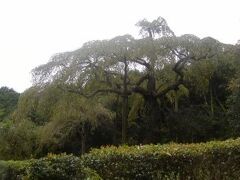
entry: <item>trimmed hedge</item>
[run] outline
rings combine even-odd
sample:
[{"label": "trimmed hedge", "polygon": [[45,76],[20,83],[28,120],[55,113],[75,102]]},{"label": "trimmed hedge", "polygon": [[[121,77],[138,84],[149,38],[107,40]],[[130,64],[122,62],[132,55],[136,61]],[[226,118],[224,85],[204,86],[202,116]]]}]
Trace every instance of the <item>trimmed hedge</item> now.
[{"label": "trimmed hedge", "polygon": [[71,155],[62,154],[58,155],[50,154],[46,157],[35,160],[23,161],[0,161],[0,180],[76,180],[83,179],[101,180],[97,173],[89,168],[84,167],[81,162],[79,157]]},{"label": "trimmed hedge", "polygon": [[206,143],[192,144],[176,144],[158,145],[130,146],[113,147],[115,146],[104,147],[100,149],[94,149],[89,153],[80,158],[72,155],[60,154],[62,155],[56,155],[50,154],[46,157],[37,160],[21,161],[0,161],[0,179],[3,180],[22,179],[26,180],[30,179],[39,180],[67,180],[90,179],[96,180],[103,179],[155,179],[186,180],[190,179],[199,180],[208,180],[217,179],[230,180],[239,179],[240,169],[240,139],[218,142],[220,141],[214,141]]},{"label": "trimmed hedge", "polygon": [[240,173],[240,139],[235,140],[229,140],[221,142],[217,141],[207,142],[209,143],[189,144],[178,144],[156,145],[133,146],[131,147],[126,146],[116,147],[112,146],[99,149],[93,149],[90,153],[83,156],[82,160],[85,166],[89,167],[94,170],[104,179],[180,179],[185,179],[183,180],[192,179],[206,180],[219,179],[239,179]]},{"label": "trimmed hedge", "polygon": [[80,160],[80,158],[72,155],[68,155],[62,154],[58,155],[50,154],[47,157],[37,160],[32,163],[31,164],[27,170],[28,177],[29,179],[38,180],[74,180],[85,179],[89,178],[99,180],[97,179],[101,179],[96,173],[88,168],[85,168]]}]

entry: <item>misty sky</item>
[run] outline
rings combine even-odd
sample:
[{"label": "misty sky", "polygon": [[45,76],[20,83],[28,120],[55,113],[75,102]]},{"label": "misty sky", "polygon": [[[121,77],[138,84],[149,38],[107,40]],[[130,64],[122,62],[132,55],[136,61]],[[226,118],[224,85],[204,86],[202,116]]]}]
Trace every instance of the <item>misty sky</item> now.
[{"label": "misty sky", "polygon": [[136,22],[144,18],[151,21],[159,16],[164,17],[176,35],[189,34],[194,34],[200,37],[210,36],[217,39],[221,42],[235,44],[240,38],[240,0],[40,0],[0,0],[0,86],[7,86],[14,89],[19,92],[23,92],[27,88],[31,86],[31,69],[48,61],[50,57],[56,53],[61,52],[74,50],[81,47],[82,43],[91,40],[112,38],[118,35],[131,34],[136,37],[138,36],[138,30],[135,26]]}]

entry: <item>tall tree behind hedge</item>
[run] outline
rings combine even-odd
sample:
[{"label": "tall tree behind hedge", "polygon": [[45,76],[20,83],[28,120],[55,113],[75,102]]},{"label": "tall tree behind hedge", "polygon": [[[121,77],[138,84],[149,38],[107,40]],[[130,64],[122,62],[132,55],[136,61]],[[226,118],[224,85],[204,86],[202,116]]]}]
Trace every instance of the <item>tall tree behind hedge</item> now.
[{"label": "tall tree behind hedge", "polygon": [[1,121],[9,116],[12,111],[16,108],[18,100],[20,94],[15,91],[14,90],[7,87],[1,87],[0,90],[0,121]]}]

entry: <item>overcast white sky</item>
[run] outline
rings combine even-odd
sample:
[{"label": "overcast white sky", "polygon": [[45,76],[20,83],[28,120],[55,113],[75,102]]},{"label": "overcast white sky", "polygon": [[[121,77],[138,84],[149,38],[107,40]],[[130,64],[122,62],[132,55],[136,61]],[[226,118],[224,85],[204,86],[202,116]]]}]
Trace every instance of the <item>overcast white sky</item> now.
[{"label": "overcast white sky", "polygon": [[194,34],[200,37],[211,36],[225,43],[235,44],[240,37],[240,0],[0,0],[0,86],[7,86],[14,89],[19,92],[23,92],[27,88],[31,86],[31,69],[41,64],[46,63],[53,54],[60,52],[73,50],[81,47],[82,43],[90,40],[111,38],[118,35],[131,34],[136,37],[138,34],[138,29],[134,26],[136,22],[144,18],[152,20],[160,16],[165,18],[172,29],[177,35],[188,34]]}]

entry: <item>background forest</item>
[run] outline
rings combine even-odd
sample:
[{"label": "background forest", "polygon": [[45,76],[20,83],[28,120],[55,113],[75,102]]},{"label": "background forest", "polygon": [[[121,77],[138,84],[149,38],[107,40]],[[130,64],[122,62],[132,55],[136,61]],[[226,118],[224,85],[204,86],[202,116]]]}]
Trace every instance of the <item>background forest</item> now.
[{"label": "background forest", "polygon": [[88,152],[90,148],[111,145],[127,144],[131,145],[140,144],[176,142],[182,143],[201,142],[218,139],[220,140],[239,136],[240,132],[240,45],[223,44],[210,36],[202,39],[190,34],[176,36],[163,18],[159,18],[151,22],[144,19],[136,24],[140,30],[141,38],[135,38],[130,35],[117,36],[109,40],[98,40],[85,43],[81,48],[71,52],[59,53],[51,57],[48,63],[35,68],[32,72],[33,76],[33,86],[21,94],[6,87],[0,88],[0,159],[27,159],[33,157],[41,157],[50,152],[55,153],[63,152],[77,154]]}]

